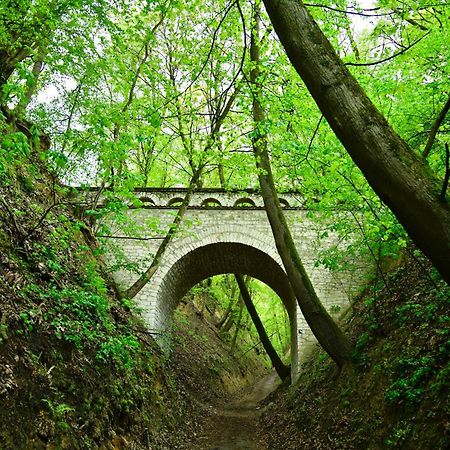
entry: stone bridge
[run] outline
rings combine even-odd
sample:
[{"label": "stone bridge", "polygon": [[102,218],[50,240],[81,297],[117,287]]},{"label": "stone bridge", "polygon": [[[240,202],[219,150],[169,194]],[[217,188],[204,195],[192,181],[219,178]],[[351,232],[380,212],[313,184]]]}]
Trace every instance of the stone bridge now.
[{"label": "stone bridge", "polygon": [[[247,274],[267,284],[282,300],[290,317],[293,370],[297,368],[298,348],[301,356],[306,343],[313,337],[293,296],[280,257],[277,251],[260,194],[254,190],[226,191],[219,189],[203,189],[195,192],[178,233],[166,251],[155,275],[136,297],[144,319],[150,330],[158,334],[168,329],[173,312],[184,295],[196,284],[209,277],[220,274],[235,273]],[[107,241],[107,264],[113,269],[115,279],[123,289],[129,287],[149,265],[168,229],[187,190],[180,188],[147,188],[135,190],[137,201],[132,203],[122,219],[106,220],[110,230],[104,237]],[[286,192],[279,195],[299,252],[318,295],[325,307],[334,315],[348,306],[352,295],[359,291],[365,278],[359,272],[335,273],[315,264],[320,249],[337,243],[335,235],[320,239],[323,227],[303,205],[301,196],[296,192]],[[365,264],[359,264],[355,270],[365,273],[368,269]]]}]

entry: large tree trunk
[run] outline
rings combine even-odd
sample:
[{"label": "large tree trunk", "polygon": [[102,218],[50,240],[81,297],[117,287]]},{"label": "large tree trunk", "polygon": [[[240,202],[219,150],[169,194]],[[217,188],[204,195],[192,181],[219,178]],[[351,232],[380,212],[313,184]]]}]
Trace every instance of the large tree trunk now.
[{"label": "large tree trunk", "polygon": [[260,101],[262,90],[259,80],[259,65],[260,55],[258,39],[259,23],[259,13],[255,10],[254,19],[254,28],[252,32],[250,54],[254,67],[251,72],[250,77],[253,93],[253,116],[255,124],[255,131],[252,144],[259,175],[259,181],[266,211],[271,227],[277,248],[301,310],[306,320],[317,340],[338,365],[342,367],[350,363],[351,346],[349,341],[322,305],[306,272],[296,248],[277,195],[273,179],[267,145],[267,140],[263,125],[265,117]]},{"label": "large tree trunk", "polygon": [[450,206],[440,199],[440,184],[424,161],[409,148],[390,126],[384,117],[374,106],[353,76],[342,62],[305,7],[299,0],[263,0],[270,18],[291,62],[303,80],[326,119],[356,164],[361,170],[373,189],[392,211],[417,245],[431,260],[446,281],[450,284]]},{"label": "large tree trunk", "polygon": [[235,277],[240,290],[241,296],[258,333],[261,343],[270,359],[273,367],[274,367],[281,380],[287,379],[290,375],[290,368],[283,363],[271,342],[267,334],[263,324],[257,312],[252,300],[246,284],[241,274],[235,274]]}]

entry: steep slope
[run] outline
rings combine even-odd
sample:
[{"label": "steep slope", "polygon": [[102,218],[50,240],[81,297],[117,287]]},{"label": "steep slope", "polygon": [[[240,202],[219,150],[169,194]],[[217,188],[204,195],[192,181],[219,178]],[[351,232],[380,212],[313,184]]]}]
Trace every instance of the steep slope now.
[{"label": "steep slope", "polygon": [[390,448],[413,449],[445,449],[450,447],[449,387],[450,377],[449,305],[450,301],[450,289],[424,259],[411,253],[398,270],[389,277],[387,287],[379,283],[368,288],[365,294],[354,303],[352,314],[346,319],[346,327],[353,340],[355,368],[337,376],[336,369],[327,356],[318,349],[304,366],[298,383],[271,403],[261,421],[268,431],[264,439],[269,448],[286,449],[381,449]]},{"label": "steep slope", "polygon": [[66,204],[64,193],[50,173],[43,169],[42,160],[47,158],[47,141],[27,124],[11,125],[2,122],[0,162],[0,449],[78,448],[126,448],[134,442],[161,442],[171,448],[171,431],[183,416],[188,403],[171,383],[159,350],[131,310],[131,305],[117,300],[112,289],[105,283],[101,267],[93,254],[86,236],[90,236],[88,226],[76,219],[70,205]]},{"label": "steep slope", "polygon": [[[96,250],[89,227],[77,218],[62,189],[50,173],[43,169],[42,160],[48,159],[47,140],[26,124],[12,125],[1,122],[0,153],[0,449],[122,449],[165,449],[188,448],[190,438],[198,431],[204,413],[201,404],[238,386],[250,373],[254,375],[263,370],[259,364],[242,367],[236,362],[212,366],[206,355],[212,355],[216,361],[225,360],[226,352],[208,327],[200,323],[175,333],[176,348],[170,357],[162,353],[142,324],[131,302],[119,300],[95,254]],[[209,333],[210,337],[205,340],[198,337]]]}]

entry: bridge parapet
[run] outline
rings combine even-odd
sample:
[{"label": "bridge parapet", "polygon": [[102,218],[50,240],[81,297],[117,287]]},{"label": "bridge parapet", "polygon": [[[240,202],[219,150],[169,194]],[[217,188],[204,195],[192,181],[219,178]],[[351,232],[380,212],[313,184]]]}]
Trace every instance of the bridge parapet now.
[{"label": "bridge parapet", "polygon": [[[190,208],[221,209],[239,208],[246,209],[260,209],[264,208],[263,199],[260,192],[254,189],[232,190],[228,190],[212,188],[195,189],[189,204]],[[134,193],[135,197],[141,202],[143,207],[151,209],[154,208],[178,208],[187,193],[187,188],[135,188]],[[302,209],[304,206],[304,200],[298,191],[288,191],[279,193],[280,203],[284,209]],[[98,188],[92,188],[87,193],[87,201],[92,200],[98,192]],[[99,199],[100,203],[104,202],[106,195],[101,195]]]}]

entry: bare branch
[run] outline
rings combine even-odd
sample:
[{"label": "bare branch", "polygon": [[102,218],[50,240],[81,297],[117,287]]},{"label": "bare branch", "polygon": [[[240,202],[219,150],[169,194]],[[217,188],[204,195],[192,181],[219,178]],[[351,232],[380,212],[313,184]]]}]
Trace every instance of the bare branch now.
[{"label": "bare branch", "polygon": [[346,66],[371,66],[380,64],[391,60],[398,56],[399,56],[403,54],[417,44],[423,39],[430,34],[430,30],[418,39],[408,46],[388,57],[378,61],[365,63],[349,62],[345,63]]},{"label": "bare branch", "polygon": [[442,109],[436,118],[431,128],[428,140],[422,154],[422,159],[426,159],[430,153],[438,131],[440,126],[442,123],[446,115],[450,109],[450,94],[447,101]]},{"label": "bare branch", "polygon": [[386,13],[370,13],[372,11],[377,11],[382,8],[378,8],[366,9],[362,11],[369,11],[369,13],[362,12],[356,10],[348,9],[341,9],[333,7],[323,4],[318,4],[304,3],[305,6],[309,7],[320,8],[337,12],[352,15],[356,15],[364,17],[379,17],[390,16],[396,13],[393,11]]}]

